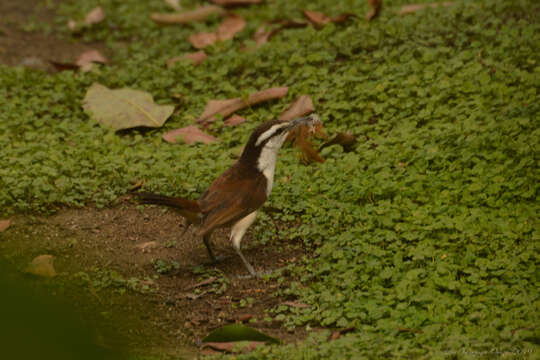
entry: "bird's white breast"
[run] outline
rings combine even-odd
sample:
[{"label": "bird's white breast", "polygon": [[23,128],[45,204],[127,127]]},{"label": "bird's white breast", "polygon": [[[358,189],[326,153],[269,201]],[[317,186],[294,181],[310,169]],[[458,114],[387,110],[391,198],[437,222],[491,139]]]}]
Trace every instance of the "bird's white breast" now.
[{"label": "bird's white breast", "polygon": [[278,153],[286,137],[287,133],[276,136],[268,141],[261,150],[257,165],[258,170],[262,172],[265,177],[267,181],[266,195],[268,196],[271,192],[273,186],[275,167]]}]

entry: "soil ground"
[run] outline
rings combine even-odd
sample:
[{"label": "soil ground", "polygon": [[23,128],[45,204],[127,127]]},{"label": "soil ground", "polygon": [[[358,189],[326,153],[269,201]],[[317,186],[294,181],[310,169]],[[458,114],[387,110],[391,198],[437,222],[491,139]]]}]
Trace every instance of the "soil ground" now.
[{"label": "soil ground", "polygon": [[[222,263],[210,264],[204,245],[191,228],[181,239],[183,221],[177,214],[154,207],[148,207],[142,210],[126,198],[112,208],[60,209],[55,215],[48,217],[24,215],[15,216],[9,229],[0,235],[0,254],[20,270],[37,255],[50,254],[55,256],[54,266],[59,276],[52,280],[31,280],[62,283],[66,298],[94,325],[100,341],[112,345],[118,340],[109,334],[118,334],[122,344],[137,352],[177,355],[188,357],[196,356],[202,338],[213,329],[228,323],[244,322],[268,334],[291,343],[306,336],[304,329],[288,331],[275,322],[263,321],[268,311],[285,300],[274,295],[278,288],[287,284],[244,277],[246,270],[230,245],[227,229],[216,231],[213,236],[215,253],[228,256]],[[45,71],[53,71],[50,62],[73,62],[80,53],[90,48],[104,49],[103,44],[86,44],[56,36],[21,30],[31,16],[52,24],[55,13],[39,5],[39,0],[3,0],[0,5],[0,62],[12,66],[31,64]],[[243,242],[246,256],[258,271],[271,271],[296,261],[306,253],[300,244],[282,244],[278,238],[265,245],[249,246],[252,235],[249,231]],[[134,278],[138,283],[130,289],[108,286],[101,290],[95,290],[112,279],[102,275],[114,271],[125,279]],[[177,265],[165,274],[159,274],[155,262],[159,259]],[[75,285],[72,280],[85,274],[91,278],[82,286]],[[214,279],[213,283],[200,283],[209,277]],[[149,291],[140,291],[145,284]]]}]

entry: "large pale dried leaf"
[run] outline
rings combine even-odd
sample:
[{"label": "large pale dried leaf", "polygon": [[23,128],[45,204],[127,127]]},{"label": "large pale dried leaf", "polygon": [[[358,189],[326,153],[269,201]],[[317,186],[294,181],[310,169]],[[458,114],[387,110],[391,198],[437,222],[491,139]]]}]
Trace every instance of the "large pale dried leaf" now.
[{"label": "large pale dried leaf", "polygon": [[194,34],[190,35],[188,39],[191,44],[197,49],[201,49],[213,44],[217,41],[217,34],[215,33],[197,33],[199,34]]},{"label": "large pale dried leaf", "polygon": [[382,0],[368,0],[370,6],[370,10],[366,15],[366,20],[370,21],[377,17],[379,15],[382,8]]},{"label": "large pale dried leaf", "polygon": [[146,92],[125,88],[112,90],[98,83],[94,83],[88,90],[83,101],[83,108],[95,118],[100,123],[111,127],[116,130],[125,129],[141,126],[150,127],[161,127],[174,110],[174,106],[170,105],[158,105],[154,103],[152,95]]},{"label": "large pale dried leaf", "polygon": [[3,232],[8,229],[11,224],[11,219],[7,219],[5,220],[0,220],[0,232]]},{"label": "large pale dried leaf", "polygon": [[170,143],[176,143],[181,140],[188,145],[197,142],[202,142],[206,144],[220,141],[218,139],[204,132],[194,125],[191,125],[186,127],[173,130],[163,134],[162,138],[166,141]]},{"label": "large pale dried leaf", "polygon": [[219,5],[226,7],[230,7],[248,5],[258,4],[262,3],[263,0],[211,0],[214,4]]},{"label": "large pale dried leaf", "polygon": [[151,19],[156,22],[160,24],[185,24],[199,21],[203,21],[213,15],[223,15],[225,12],[223,8],[218,6],[209,5],[198,8],[194,10],[176,13],[155,13],[151,15]]},{"label": "large pale dried leaf", "polygon": [[308,95],[302,95],[288,106],[286,110],[285,110],[279,115],[278,119],[283,120],[290,120],[307,115],[311,113],[315,110],[313,103],[311,99]]},{"label": "large pale dried leaf", "polygon": [[240,15],[230,14],[222,21],[217,30],[217,38],[222,41],[225,40],[232,39],[236,33],[244,29],[246,22]]},{"label": "large pale dried leaf", "polygon": [[175,63],[181,60],[188,59],[194,62],[194,66],[197,66],[204,61],[207,57],[206,53],[205,52],[201,50],[201,51],[185,54],[177,57],[171,58],[168,62],[168,67],[170,67]]},{"label": "large pale dried leaf", "polygon": [[220,351],[232,353],[237,352],[248,352],[254,350],[256,347],[264,345],[265,343],[261,341],[237,341],[233,342],[207,342],[203,344],[203,348],[209,348]]},{"label": "large pale dried leaf", "polygon": [[445,7],[449,6],[453,4],[452,2],[444,2],[441,4],[437,3],[429,4],[415,4],[403,5],[400,10],[398,14],[404,15],[414,13],[427,7],[435,8],[441,5]]},{"label": "large pale dried leaf", "polygon": [[203,113],[196,122],[211,122],[215,121],[214,115],[221,114],[224,118],[243,108],[266,101],[279,98],[286,96],[288,89],[287,87],[278,87],[264,90],[251,95],[246,99],[239,98],[223,100],[210,100],[207,104]]},{"label": "large pale dried leaf", "polygon": [[25,272],[35,275],[45,277],[56,277],[56,272],[53,265],[54,256],[50,255],[40,255],[33,259],[31,263],[26,267]]},{"label": "large pale dried leaf", "polygon": [[102,7],[98,6],[91,10],[86,16],[83,22],[87,25],[92,25],[100,22],[104,20],[105,16],[105,13]]}]

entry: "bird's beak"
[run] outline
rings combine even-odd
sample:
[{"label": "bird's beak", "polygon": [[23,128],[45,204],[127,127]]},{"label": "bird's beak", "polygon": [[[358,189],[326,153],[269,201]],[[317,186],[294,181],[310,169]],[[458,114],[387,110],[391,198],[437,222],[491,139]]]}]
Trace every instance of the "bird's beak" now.
[{"label": "bird's beak", "polygon": [[291,130],[301,125],[307,125],[311,127],[312,128],[318,123],[320,123],[320,120],[317,114],[312,114],[310,115],[305,117],[297,118],[291,121],[289,126]]}]

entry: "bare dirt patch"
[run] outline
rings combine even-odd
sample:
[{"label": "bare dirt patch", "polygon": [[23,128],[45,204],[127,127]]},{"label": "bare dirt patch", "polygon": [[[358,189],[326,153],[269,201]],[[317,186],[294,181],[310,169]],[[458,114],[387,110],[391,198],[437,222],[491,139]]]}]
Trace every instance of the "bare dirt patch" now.
[{"label": "bare dirt patch", "polygon": [[[293,342],[306,336],[303,329],[288,331],[275,321],[265,321],[269,310],[286,300],[275,296],[276,291],[287,284],[246,277],[247,271],[230,245],[227,228],[213,234],[214,253],[227,256],[225,260],[216,264],[210,263],[203,243],[195,234],[195,229],[189,229],[181,239],[183,219],[173,212],[156,207],[147,207],[142,210],[127,200],[111,208],[99,209],[89,207],[81,209],[65,209],[50,217],[15,216],[11,227],[0,237],[0,253],[20,270],[37,255],[50,254],[55,256],[55,268],[59,276],[51,281],[67,283],[65,294],[81,311],[86,313],[97,328],[109,329],[108,333],[118,334],[126,346],[144,351],[156,348],[160,352],[175,353],[196,349],[205,335],[215,328],[229,323],[242,322],[287,342]],[[277,239],[268,244],[251,244],[252,234],[249,230],[243,242],[245,254],[257,271],[271,271],[296,261],[306,253],[300,244],[283,243]],[[101,290],[102,274],[115,272],[125,279],[137,279],[138,283],[134,288],[107,286]],[[164,274],[159,274],[157,260],[176,265]],[[83,273],[91,279],[80,286],[74,285]],[[138,291],[142,285],[147,285],[147,291]],[[119,339],[110,339],[113,343]]]},{"label": "bare dirt patch", "polygon": [[1,0],[0,5],[0,62],[10,66],[25,66],[53,72],[55,69],[51,63],[74,63],[80,54],[93,48],[107,54],[105,46],[100,43],[84,43],[67,38],[53,32],[46,34],[41,31],[30,31],[24,30],[33,19],[39,19],[39,24],[48,24],[52,27],[55,15],[54,11],[45,7],[43,1],[37,0]]}]

